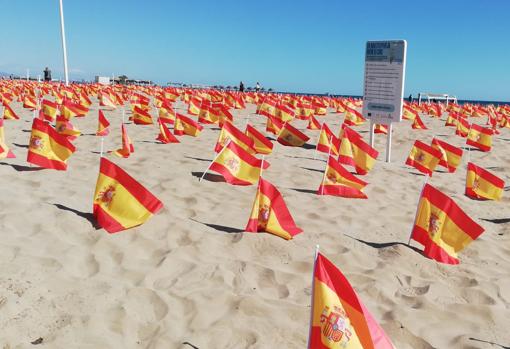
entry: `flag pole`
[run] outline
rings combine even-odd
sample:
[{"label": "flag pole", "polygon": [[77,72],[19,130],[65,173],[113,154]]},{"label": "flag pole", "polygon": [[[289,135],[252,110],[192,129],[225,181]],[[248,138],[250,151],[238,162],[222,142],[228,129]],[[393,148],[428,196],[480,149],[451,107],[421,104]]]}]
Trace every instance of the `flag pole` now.
[{"label": "flag pole", "polygon": [[310,349],[310,340],[312,332],[313,322],[314,302],[315,277],[315,270],[318,256],[319,252],[319,246],[317,243],[314,256],[314,260],[312,274],[311,299],[310,320],[309,332],[307,348]]},{"label": "flag pole", "polygon": [[[320,138],[321,135],[324,127],[324,122],[321,126],[321,128],[319,134],[319,138],[318,136],[316,147],[314,153],[314,160],[316,160],[317,150],[319,144]],[[331,144],[330,145],[331,147]]]},{"label": "flag pole", "polygon": [[65,85],[68,86],[69,84],[68,69],[67,56],[66,41],[64,23],[63,2],[63,0],[59,0],[60,17],[61,29],[61,36],[63,52],[64,69],[65,81]]},{"label": "flag pole", "polygon": [[199,180],[200,183],[202,179],[203,179],[209,170],[212,165],[222,153],[230,143],[231,141],[230,139],[224,146],[221,150],[213,159]]},{"label": "flag pole", "polygon": [[414,222],[412,227],[410,235],[408,241],[407,245],[410,246],[410,244],[415,225],[416,225],[417,218],[419,210],[419,206],[423,193],[423,191],[428,181],[429,177],[428,174],[425,178],[423,185],[421,189],[417,205]]},{"label": "flag pole", "polygon": [[104,138],[105,137],[101,136],[100,154],[100,158],[104,157],[103,156],[104,148]]},{"label": "flag pole", "polygon": [[329,147],[328,157],[326,163],[326,164],[323,175],[321,191],[321,195],[324,195],[324,185],[323,185],[326,175],[327,167],[329,163],[329,159],[331,154],[332,143],[331,145],[332,139],[332,135],[330,138],[329,144],[330,142]]}]

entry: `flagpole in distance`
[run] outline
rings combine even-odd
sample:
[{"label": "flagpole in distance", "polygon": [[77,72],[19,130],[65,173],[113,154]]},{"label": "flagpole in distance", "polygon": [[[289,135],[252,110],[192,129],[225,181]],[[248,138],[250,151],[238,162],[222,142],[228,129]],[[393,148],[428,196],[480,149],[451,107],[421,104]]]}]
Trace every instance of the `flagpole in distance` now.
[{"label": "flagpole in distance", "polygon": [[426,175],[425,178],[418,200],[415,216],[415,217],[411,231],[408,241],[407,245],[410,246],[411,238],[412,238],[412,234],[414,230],[414,226],[416,225],[417,217],[419,210],[419,205],[421,200],[422,194],[423,196],[423,191],[427,183],[428,183],[429,177],[430,176]]},{"label": "flagpole in distance", "polygon": [[309,334],[307,348],[310,349],[310,340],[312,332],[313,322],[313,314],[314,308],[313,310],[314,303],[314,299],[315,279],[315,272],[317,260],[319,252],[319,246],[317,243],[314,256],[314,260],[312,273],[312,277],[311,296],[310,319]]},{"label": "flagpole in distance", "polygon": [[63,53],[64,69],[65,81],[65,85],[68,86],[69,84],[68,69],[67,58],[66,41],[65,34],[64,21],[63,4],[63,0],[59,0],[60,17],[61,27],[61,34]]}]

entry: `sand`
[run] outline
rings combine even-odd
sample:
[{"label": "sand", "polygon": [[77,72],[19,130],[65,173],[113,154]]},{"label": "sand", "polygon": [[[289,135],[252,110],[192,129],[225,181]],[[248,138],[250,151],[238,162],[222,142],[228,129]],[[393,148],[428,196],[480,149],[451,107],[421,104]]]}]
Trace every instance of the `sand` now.
[{"label": "sand", "polygon": [[[487,231],[460,254],[460,266],[441,265],[421,255],[419,244],[406,245],[413,223],[418,197],[425,177],[403,164],[415,138],[429,143],[434,136],[460,146],[465,142],[440,120],[422,117],[429,130],[412,130],[410,120],[394,126],[392,163],[384,163],[385,136],[376,135],[376,148],[382,152],[374,169],[366,176],[368,201],[314,195],[321,181],[325,154],[314,160],[314,147],[292,148],[275,143],[273,154],[266,158],[272,165],[263,175],[279,188],[297,224],[305,231],[289,242],[269,234],[243,233],[255,194],[255,186],[241,187],[219,182],[214,174],[201,182],[197,180],[211,160],[219,129],[207,125],[199,138],[180,137],[181,144],[157,144],[154,140],[158,132],[156,126],[126,125],[136,150],[129,159],[111,158],[165,203],[164,209],[142,226],[112,235],[95,228],[91,213],[93,195],[98,172],[100,141],[95,135],[98,103],[95,99],[88,117],[75,119],[75,124],[84,134],[75,141],[78,150],[69,161],[69,171],[39,170],[25,163],[32,113],[13,103],[22,120],[5,122],[6,137],[18,159],[0,160],[2,206],[0,216],[0,349],[31,348],[38,342],[40,348],[305,348],[308,334],[313,256],[315,245],[343,271],[363,301],[398,348],[504,348],[510,346],[510,129],[494,138],[494,149],[488,153],[471,151],[470,160],[503,178],[508,183],[501,202],[475,201],[464,196],[466,156],[456,173],[435,172],[429,182],[449,195]],[[105,142],[106,151],[120,147],[120,110],[104,113],[113,126]],[[266,118],[254,115],[255,105],[248,105],[247,109],[234,112],[237,127],[244,128],[247,117],[261,131]],[[337,134],[343,116],[332,113],[323,117]],[[294,124],[311,137],[309,144],[315,145],[319,132],[306,130],[306,122],[297,120]],[[356,128],[368,141],[368,124]]]}]

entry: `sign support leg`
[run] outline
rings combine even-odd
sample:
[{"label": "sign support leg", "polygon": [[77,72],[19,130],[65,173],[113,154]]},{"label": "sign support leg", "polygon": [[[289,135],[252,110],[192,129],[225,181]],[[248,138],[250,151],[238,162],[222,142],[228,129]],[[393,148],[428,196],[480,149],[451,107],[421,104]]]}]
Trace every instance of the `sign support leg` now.
[{"label": "sign support leg", "polygon": [[392,132],[392,123],[389,123],[388,128],[387,138],[386,151],[386,161],[387,163],[391,162],[391,150]]}]

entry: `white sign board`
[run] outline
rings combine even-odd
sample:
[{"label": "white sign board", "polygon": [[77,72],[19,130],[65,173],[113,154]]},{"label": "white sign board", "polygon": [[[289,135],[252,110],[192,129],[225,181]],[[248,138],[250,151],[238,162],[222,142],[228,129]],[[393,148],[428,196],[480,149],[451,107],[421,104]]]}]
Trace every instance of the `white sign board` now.
[{"label": "white sign board", "polygon": [[366,45],[365,60],[364,92],[363,97],[363,116],[375,123],[388,125],[394,122],[400,122],[402,119],[403,95],[407,44],[406,40],[393,40],[391,41],[368,41]]}]

